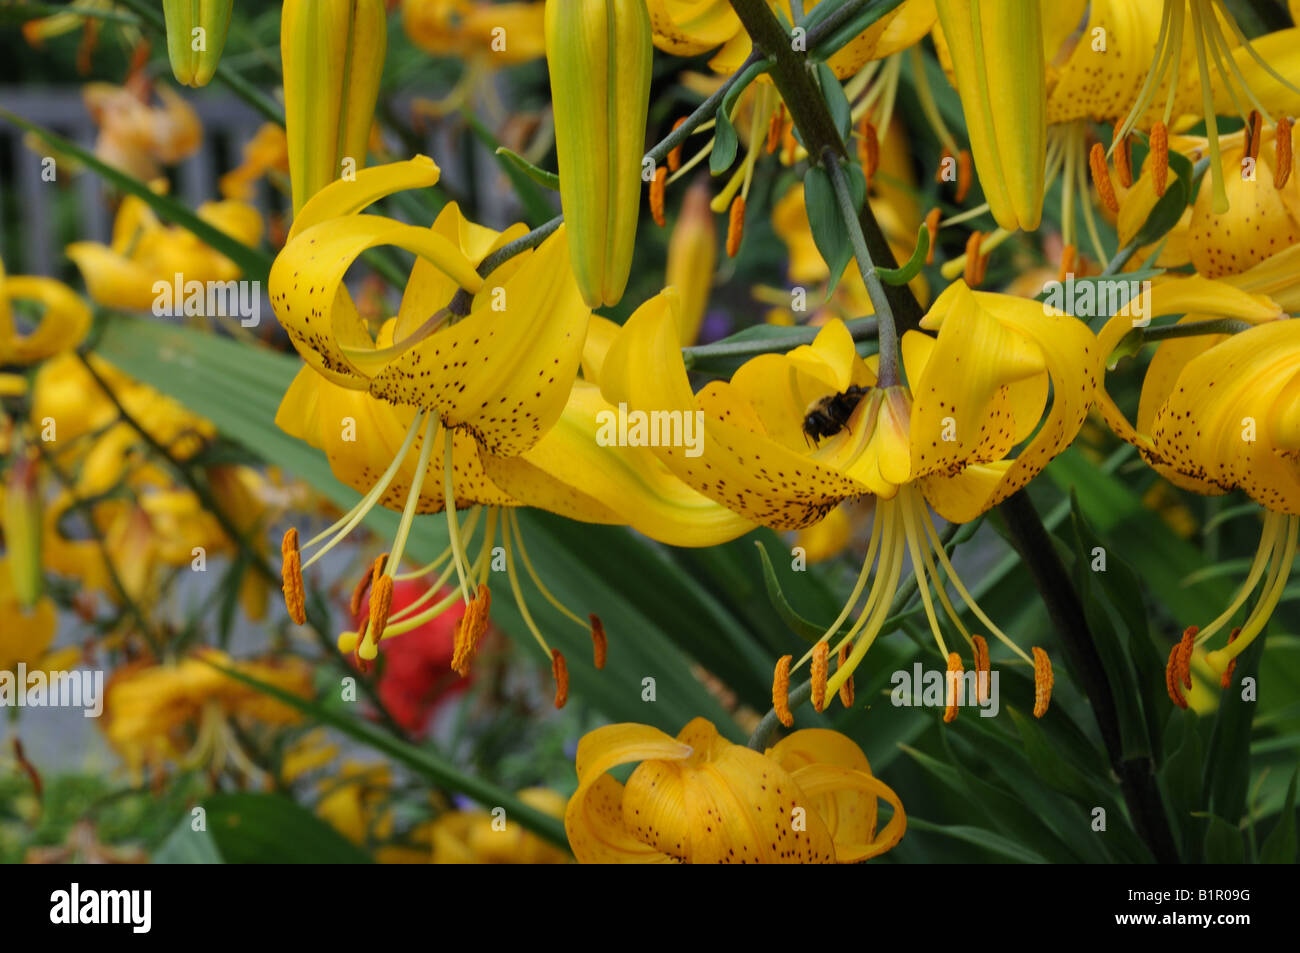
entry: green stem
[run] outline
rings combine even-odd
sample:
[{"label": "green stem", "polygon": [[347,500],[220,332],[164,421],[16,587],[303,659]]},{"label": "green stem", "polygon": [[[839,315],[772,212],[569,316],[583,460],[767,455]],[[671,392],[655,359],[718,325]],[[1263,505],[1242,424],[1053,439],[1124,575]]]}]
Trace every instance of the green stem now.
[{"label": "green stem", "polygon": [[1227,334],[1234,334],[1251,329],[1254,325],[1242,320],[1226,318],[1153,327],[1133,329],[1141,335],[1144,343],[1204,335]]},{"label": "green stem", "polygon": [[835,192],[839,209],[849,236],[855,258],[878,321],[879,359],[878,386],[884,388],[898,385],[901,381],[899,366],[898,336],[891,305],[866,243],[845,173],[836,156],[828,149],[822,155],[823,164]]},{"label": "green stem", "polygon": [[[754,340],[720,341],[712,344],[682,347],[683,358],[688,369],[708,360],[727,358],[746,358],[766,353],[785,352],[801,345],[812,343],[820,329],[813,327],[800,327]],[[864,317],[845,322],[854,341],[868,340],[876,336],[877,322],[876,317]]]}]

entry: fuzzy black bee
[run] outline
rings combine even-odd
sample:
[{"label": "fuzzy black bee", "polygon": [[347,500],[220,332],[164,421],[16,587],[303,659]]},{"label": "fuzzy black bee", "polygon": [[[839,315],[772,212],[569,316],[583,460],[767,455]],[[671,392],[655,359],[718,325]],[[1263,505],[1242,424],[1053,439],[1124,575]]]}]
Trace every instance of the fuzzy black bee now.
[{"label": "fuzzy black bee", "polygon": [[844,392],[823,397],[811,404],[803,420],[803,433],[816,445],[821,439],[833,436],[846,427],[849,419],[861,400],[867,393],[867,389],[856,385],[850,385]]}]

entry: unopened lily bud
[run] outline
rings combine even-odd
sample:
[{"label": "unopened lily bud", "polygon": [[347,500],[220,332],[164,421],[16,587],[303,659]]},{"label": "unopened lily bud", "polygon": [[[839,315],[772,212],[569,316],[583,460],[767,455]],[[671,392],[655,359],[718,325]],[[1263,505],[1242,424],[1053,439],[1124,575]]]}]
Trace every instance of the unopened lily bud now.
[{"label": "unopened lily bud", "polygon": [[706,310],[717,261],[717,233],[715,219],[710,209],[709,188],[705,182],[698,182],[688,190],[669,242],[667,258],[666,284],[675,287],[679,295],[678,326],[680,342],[685,346],[695,343]]},{"label": "unopened lily bud", "polygon": [[1005,230],[1034,230],[1040,222],[1043,201],[1046,146],[1046,69],[1043,51],[1041,4],[1019,0],[936,0],[943,41],[949,54],[969,133],[975,168],[995,221]]},{"label": "unopened lily bud", "polygon": [[204,87],[212,78],[218,65],[225,43],[234,0],[163,0],[169,61],[176,80],[183,85],[194,87]]},{"label": "unopened lily bud", "polygon": [[546,0],[545,19],[546,50],[553,102],[561,201],[568,233],[572,268],[589,307],[612,306],[621,299],[630,273],[641,200],[641,175],[651,75],[652,35],[646,4],[640,0]]},{"label": "unopened lily bud", "polygon": [[284,74],[285,122],[295,215],[312,195],[329,183],[364,169],[386,49],[387,27],[384,0],[284,0],[281,25],[281,52]]},{"label": "unopened lily bud", "polygon": [[5,483],[4,501],[1,521],[14,592],[20,605],[25,609],[33,607],[42,595],[43,575],[41,567],[42,517],[39,487],[39,474],[34,461],[19,446],[16,459],[10,466]]}]

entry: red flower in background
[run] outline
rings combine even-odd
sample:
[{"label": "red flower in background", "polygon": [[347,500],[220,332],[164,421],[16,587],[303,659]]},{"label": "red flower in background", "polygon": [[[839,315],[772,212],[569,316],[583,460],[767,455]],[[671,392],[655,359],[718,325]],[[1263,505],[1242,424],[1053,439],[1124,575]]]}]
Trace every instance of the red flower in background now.
[{"label": "red flower in background", "polygon": [[[381,641],[379,649],[383,661],[378,687],[381,702],[405,730],[418,737],[423,734],[434,711],[442,704],[468,686],[473,675],[462,678],[451,669],[455,629],[464,614],[465,604],[458,601],[430,622],[401,635]],[[428,591],[427,583],[417,580],[396,581],[393,592],[392,610],[394,614],[417,600]],[[363,600],[356,621],[359,627],[369,616],[369,593]],[[423,604],[432,605],[451,591],[444,589]]]}]

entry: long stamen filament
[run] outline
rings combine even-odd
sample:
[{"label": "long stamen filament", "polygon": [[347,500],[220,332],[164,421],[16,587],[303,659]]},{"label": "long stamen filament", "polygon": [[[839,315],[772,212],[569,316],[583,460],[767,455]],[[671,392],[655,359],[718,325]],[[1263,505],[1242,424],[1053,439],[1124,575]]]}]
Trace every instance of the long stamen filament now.
[{"label": "long stamen filament", "polygon": [[1297,548],[1297,541],[1300,536],[1300,518],[1290,515],[1287,519],[1287,533],[1285,547],[1270,584],[1236,639],[1222,649],[1211,653],[1212,661],[1220,661],[1225,665],[1246,649],[1269,621],[1285,590]]},{"label": "long stamen filament", "polygon": [[1260,543],[1249,570],[1247,577],[1229,606],[1220,616],[1199,631],[1196,643],[1201,644],[1218,631],[1234,616],[1257,586],[1266,567],[1270,566],[1272,556],[1279,547],[1281,541],[1280,524],[1283,518],[1280,514],[1271,511],[1267,511]]},{"label": "long stamen filament", "polygon": [[1022,649],[1012,640],[988,617],[969,593],[955,570],[944,549],[928,513],[922,504],[919,516],[931,540],[934,552],[953,586],[974,615],[988,628],[991,633],[1015,652],[1018,656],[1031,665],[1033,661],[1032,657]]},{"label": "long stamen filament", "polygon": [[[889,530],[882,531],[882,522],[892,519],[892,512],[886,512],[882,518],[882,511],[891,510],[888,506],[878,502],[874,509],[868,551],[852,591],[835,620],[819,638],[818,642],[825,641],[833,637],[850,615],[861,596],[871,572],[872,567],[881,544],[881,539]],[[813,650],[809,649],[793,668],[796,669],[804,664],[811,658]]]},{"label": "long stamen filament", "polygon": [[544,584],[532,564],[526,549],[516,513],[510,512],[505,515],[507,533],[513,531],[515,543],[517,544],[520,556],[526,571],[534,584],[546,600],[563,615],[570,619],[585,632],[590,628],[589,623],[583,620],[554,596]]},{"label": "long stamen filament", "polygon": [[532,617],[522,593],[515,566],[512,548],[508,533],[505,538],[505,551],[508,580],[517,606],[523,620],[533,636],[548,657],[551,658],[551,650]]},{"label": "long stamen filament", "polygon": [[941,656],[946,659],[949,654],[940,628],[929,589],[929,584],[924,565],[917,542],[918,529],[915,523],[915,515],[907,500],[902,500],[904,529],[913,571],[931,629],[940,650]]},{"label": "long stamen filament", "polygon": [[1197,61],[1200,77],[1203,113],[1209,145],[1211,168],[1216,171],[1212,177],[1213,195],[1213,209],[1218,215],[1228,211],[1229,204],[1223,179],[1218,128],[1208,70],[1202,0],[1191,0],[1191,13]]},{"label": "long stamen filament", "polygon": [[349,534],[361,521],[388,488],[413,444],[424,412],[418,411],[408,429],[405,440],[392,461],[371,490],[346,514],[324,531],[304,544],[302,549],[310,548],[333,534],[334,538],[302,565],[304,571]]},{"label": "long stamen filament", "polygon": [[467,561],[461,540],[460,527],[456,509],[453,482],[453,431],[449,428],[444,428],[444,502],[453,562],[455,566],[463,599],[467,605],[471,600],[466,577],[465,565]]},{"label": "long stamen filament", "polygon": [[437,424],[436,415],[429,413],[427,419],[418,460],[401,517],[398,529],[387,564],[389,568],[395,569],[400,566],[402,558],[428,470]]}]

